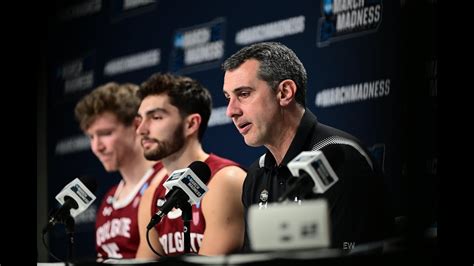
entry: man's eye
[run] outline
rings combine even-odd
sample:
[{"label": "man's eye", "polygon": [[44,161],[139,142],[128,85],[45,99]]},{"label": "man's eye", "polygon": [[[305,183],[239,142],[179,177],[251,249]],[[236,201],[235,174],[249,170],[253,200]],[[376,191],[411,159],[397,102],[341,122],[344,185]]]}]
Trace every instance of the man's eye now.
[{"label": "man's eye", "polygon": [[250,92],[242,92],[238,95],[241,96],[239,97],[246,98],[250,96]]}]

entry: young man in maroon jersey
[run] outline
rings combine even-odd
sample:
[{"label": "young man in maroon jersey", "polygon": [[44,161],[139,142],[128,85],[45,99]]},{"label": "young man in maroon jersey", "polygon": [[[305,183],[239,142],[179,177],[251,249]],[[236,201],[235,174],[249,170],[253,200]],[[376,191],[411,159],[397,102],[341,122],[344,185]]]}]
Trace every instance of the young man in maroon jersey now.
[{"label": "young man in maroon jersey", "polygon": [[75,114],[81,128],[90,139],[91,148],[93,152],[101,162],[107,172],[119,171],[122,179],[119,183],[111,188],[104,196],[97,213],[96,222],[96,247],[98,260],[134,258],[139,242],[138,219],[137,220],[138,206],[143,193],[152,181],[156,173],[161,167],[161,163],[151,162],[144,158],[139,136],[136,133],[137,124],[136,115],[140,102],[136,94],[139,86],[131,84],[119,84],[111,82],[97,88],[81,99],[75,107]]},{"label": "young man in maroon jersey", "polygon": [[[237,251],[242,247],[244,235],[243,207],[241,201],[242,185],[246,173],[234,162],[204,151],[201,145],[201,141],[207,126],[211,112],[212,102],[210,92],[199,83],[191,78],[159,73],[152,76],[142,84],[138,93],[142,100],[138,113],[141,123],[136,131],[141,135],[145,156],[148,160],[161,160],[164,169],[158,175],[166,175],[155,190],[150,189],[144,196],[139,212],[139,225],[141,241],[137,254],[137,258],[154,258],[158,257],[150,248],[146,240],[146,227],[151,217],[165,201],[166,190],[162,185],[169,175],[175,170],[185,168],[195,161],[202,161],[208,164],[211,170],[211,176],[208,186],[209,190],[204,196],[200,203],[192,206],[192,220],[190,228],[191,248],[193,253],[205,255],[220,255]],[[163,255],[171,256],[187,253],[184,249],[182,213],[180,209],[173,209],[155,227],[150,230],[150,238],[153,248]]]}]

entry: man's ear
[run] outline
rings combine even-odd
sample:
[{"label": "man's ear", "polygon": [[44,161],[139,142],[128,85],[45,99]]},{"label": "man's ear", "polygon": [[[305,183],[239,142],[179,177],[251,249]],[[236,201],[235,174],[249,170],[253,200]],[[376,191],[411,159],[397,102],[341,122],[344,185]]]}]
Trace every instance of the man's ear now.
[{"label": "man's ear", "polygon": [[288,79],[281,81],[277,88],[278,92],[277,94],[281,106],[288,106],[295,98],[296,93],[297,89],[296,83],[292,80]]},{"label": "man's ear", "polygon": [[133,124],[135,131],[137,130],[141,122],[141,117],[140,119],[137,115],[134,119],[132,124]]},{"label": "man's ear", "polygon": [[195,113],[187,116],[185,120],[185,127],[184,131],[186,136],[192,135],[194,132],[198,133],[199,129],[202,119],[200,115],[196,113]]}]

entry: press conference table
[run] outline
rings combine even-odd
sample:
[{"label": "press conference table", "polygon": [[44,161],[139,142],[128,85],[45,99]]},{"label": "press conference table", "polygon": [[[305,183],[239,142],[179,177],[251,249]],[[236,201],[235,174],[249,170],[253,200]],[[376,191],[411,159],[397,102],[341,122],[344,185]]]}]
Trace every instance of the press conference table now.
[{"label": "press conference table", "polygon": [[[212,256],[212,257],[193,255],[186,255],[175,257],[168,257],[155,261],[126,260],[116,261],[110,261],[106,263],[98,263],[94,261],[79,261],[72,264],[81,266],[92,265],[203,265],[392,265],[396,266],[407,265],[433,265],[439,257],[437,237],[419,240],[415,243],[402,239],[394,239],[357,246],[350,250],[328,249],[298,250],[278,251],[230,255],[224,256]],[[52,264],[44,263],[38,263],[38,265],[64,265],[64,263],[56,263]]]}]

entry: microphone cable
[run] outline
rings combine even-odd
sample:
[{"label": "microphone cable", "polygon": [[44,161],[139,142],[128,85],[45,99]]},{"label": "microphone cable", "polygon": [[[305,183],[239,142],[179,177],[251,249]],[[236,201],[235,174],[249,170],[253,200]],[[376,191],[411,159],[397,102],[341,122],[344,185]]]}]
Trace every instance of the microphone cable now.
[{"label": "microphone cable", "polygon": [[46,232],[43,232],[42,235],[42,241],[44,246],[48,252],[49,255],[59,262],[62,262],[65,261],[60,259],[56,256],[55,256],[49,248],[46,242],[45,238]]},{"label": "microphone cable", "polygon": [[164,256],[162,255],[154,249],[151,242],[150,241],[149,233],[150,231],[153,227],[149,228],[147,228],[146,238],[148,245],[153,252],[161,258],[162,257]]}]

